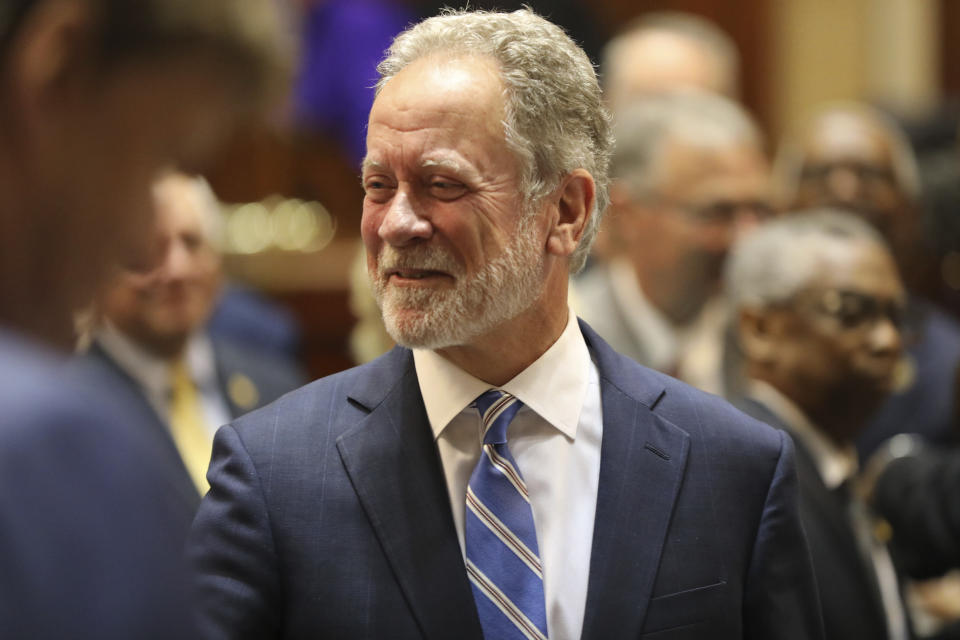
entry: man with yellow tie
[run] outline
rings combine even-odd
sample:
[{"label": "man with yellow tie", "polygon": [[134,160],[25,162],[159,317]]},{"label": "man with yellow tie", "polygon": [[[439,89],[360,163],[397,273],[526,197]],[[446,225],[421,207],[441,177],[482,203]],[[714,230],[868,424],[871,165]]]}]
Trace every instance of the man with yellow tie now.
[{"label": "man with yellow tie", "polygon": [[[213,434],[218,426],[273,399],[304,382],[300,373],[293,364],[209,335],[203,330],[216,303],[222,279],[219,246],[220,231],[216,197],[204,179],[171,172],[157,181],[153,192],[157,213],[154,247],[160,256],[156,267],[147,272],[121,271],[99,294],[96,304],[96,324],[86,358],[98,361],[135,389],[144,400],[146,410],[160,419],[152,421],[170,444],[171,463],[185,468],[184,492],[193,502],[209,488],[205,476],[210,456]],[[189,490],[188,479],[197,490]]]}]

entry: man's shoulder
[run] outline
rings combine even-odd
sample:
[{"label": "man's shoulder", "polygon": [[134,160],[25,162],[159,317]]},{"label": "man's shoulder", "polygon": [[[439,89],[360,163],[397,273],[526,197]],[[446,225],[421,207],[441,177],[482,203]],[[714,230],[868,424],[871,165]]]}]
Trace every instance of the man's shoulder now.
[{"label": "man's shoulder", "polygon": [[[50,432],[77,428],[77,424],[91,422],[89,428],[98,429],[110,422],[106,417],[110,414],[111,403],[105,402],[101,390],[65,359],[39,345],[5,334],[0,339],[0,377],[4,382],[0,387],[0,404],[5,408],[0,423],[0,440],[9,442],[13,440],[45,439],[51,436]],[[45,423],[49,429],[40,429]]]},{"label": "man's shoulder", "polygon": [[[223,386],[231,401],[237,404],[240,411],[245,412],[273,401],[288,392],[302,386],[308,378],[297,362],[280,352],[245,345],[234,339],[214,336],[210,336],[217,370]],[[232,384],[238,378],[247,380],[252,384],[256,394],[248,402],[240,402],[240,396],[235,396]]]},{"label": "man's shoulder", "polygon": [[602,381],[618,393],[622,393],[644,406],[663,419],[689,432],[694,425],[712,425],[716,427],[703,432],[704,436],[716,435],[720,437],[740,436],[765,438],[771,442],[779,439],[774,429],[736,408],[723,398],[696,388],[684,382],[640,364],[615,350],[583,322],[581,326],[589,347],[594,355]]},{"label": "man's shoulder", "polygon": [[[0,579],[0,615],[28,630],[21,637],[55,637],[38,631],[62,620],[49,614],[49,602],[70,602],[80,621],[103,626],[103,637],[121,637],[121,630],[155,624],[156,637],[184,637],[185,571],[180,562],[185,536],[193,511],[176,498],[175,485],[148,436],[135,424],[137,417],[122,396],[116,396],[97,373],[69,365],[62,357],[16,336],[0,333],[0,405],[5,408],[0,420],[0,517],[7,524],[0,563],[15,559]],[[119,600],[142,605],[109,617],[105,604]],[[40,575],[57,576],[41,585],[35,579]],[[143,575],[152,575],[154,580],[142,581]],[[150,618],[134,620],[134,614]]]}]

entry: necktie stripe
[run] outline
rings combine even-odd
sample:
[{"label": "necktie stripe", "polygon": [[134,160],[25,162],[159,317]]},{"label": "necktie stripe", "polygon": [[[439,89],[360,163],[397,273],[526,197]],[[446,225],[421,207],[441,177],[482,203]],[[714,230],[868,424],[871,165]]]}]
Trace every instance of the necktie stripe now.
[{"label": "necktie stripe", "polygon": [[545,640],[547,635],[547,620],[543,586],[543,574],[529,494],[520,469],[511,455],[507,442],[507,433],[510,423],[523,405],[513,396],[491,389],[476,399],[482,430],[481,452],[467,487],[464,534],[466,562],[479,617],[485,638],[489,640]]},{"label": "necktie stripe", "polygon": [[488,456],[492,464],[503,473],[506,478],[510,482],[525,501],[529,502],[529,494],[524,482],[510,460],[500,455],[496,450],[495,445],[483,445],[484,454]]},{"label": "necktie stripe", "polygon": [[467,504],[470,510],[477,518],[483,524],[495,535],[542,580],[542,568],[536,552],[530,550],[524,542],[518,537],[502,522],[480,502],[476,498],[472,491],[468,489],[467,498]]},{"label": "necktie stripe", "polygon": [[502,523],[530,549],[536,554],[539,553],[534,522],[529,502],[521,498],[515,486],[505,478],[503,474],[487,460],[483,468],[476,470],[469,487],[476,499],[499,518]]},{"label": "necktie stripe", "polygon": [[499,610],[530,640],[547,640],[546,635],[508,598],[498,589],[477,566],[468,560],[467,565],[468,575],[471,581],[483,595],[496,605]]},{"label": "necktie stripe", "polygon": [[[489,429],[503,413],[509,410],[512,406],[518,402],[513,396],[504,395],[501,399],[495,402],[485,413],[483,417],[484,433],[486,434]],[[505,442],[505,432],[501,438],[498,438],[497,443],[501,442]]]},{"label": "necktie stripe", "polygon": [[[486,546],[490,553],[482,559],[483,566],[479,567],[488,582],[495,585],[500,593],[529,618],[541,623],[545,629],[545,618],[537,610],[544,610],[541,602],[543,595],[539,592],[528,588],[529,584],[542,584],[542,580],[471,513],[467,517],[468,530],[475,541]],[[493,640],[497,636],[486,635]],[[479,558],[474,563],[481,562]]]}]

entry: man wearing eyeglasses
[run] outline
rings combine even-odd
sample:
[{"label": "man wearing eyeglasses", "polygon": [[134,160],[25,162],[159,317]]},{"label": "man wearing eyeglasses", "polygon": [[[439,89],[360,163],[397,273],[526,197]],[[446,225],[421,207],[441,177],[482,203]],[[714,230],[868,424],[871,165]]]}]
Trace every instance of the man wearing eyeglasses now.
[{"label": "man wearing eyeglasses", "polygon": [[870,638],[903,640],[912,637],[899,591],[899,581],[883,541],[877,538],[870,514],[850,485],[858,469],[854,439],[892,388],[895,368],[902,351],[901,325],[906,295],[892,257],[879,233],[854,215],[831,211],[816,211],[790,216],[767,224],[733,248],[727,270],[726,288],[734,309],[748,377],[747,397],[738,403],[744,411],[791,434],[796,446],[801,499],[801,518],[809,541],[828,639]]},{"label": "man wearing eyeglasses", "polygon": [[824,206],[845,208],[866,220],[884,236],[910,293],[905,322],[911,336],[898,370],[896,388],[857,438],[857,448],[863,461],[885,441],[898,433],[916,433],[937,444],[957,445],[959,441],[952,421],[956,406],[952,381],[960,364],[960,323],[916,293],[912,284],[919,282],[926,249],[922,236],[921,188],[916,159],[905,135],[892,120],[868,105],[852,102],[823,105],[796,134],[779,149],[775,170],[785,208],[794,209]]},{"label": "man wearing eyeglasses", "polygon": [[746,111],[726,98],[700,92],[686,91],[642,97],[616,113],[616,145],[612,165],[613,184],[606,242],[614,254],[607,264],[598,265],[574,283],[579,314],[621,353],[710,392],[723,394],[737,379],[725,345],[726,312],[720,294],[720,280],[725,256],[734,239],[772,216],[769,193],[769,170],[758,129]]}]

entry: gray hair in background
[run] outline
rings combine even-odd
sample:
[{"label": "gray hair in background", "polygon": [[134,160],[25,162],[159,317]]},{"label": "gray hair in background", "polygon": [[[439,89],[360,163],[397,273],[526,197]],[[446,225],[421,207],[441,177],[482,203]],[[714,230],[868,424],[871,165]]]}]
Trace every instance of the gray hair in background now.
[{"label": "gray hair in background", "polygon": [[727,260],[725,272],[725,287],[731,307],[734,311],[746,308],[762,308],[789,301],[806,287],[819,273],[825,258],[835,252],[845,252],[853,243],[870,243],[887,249],[887,244],[879,233],[860,217],[844,211],[832,209],[812,209],[788,215],[762,225],[735,244]]},{"label": "gray hair in background", "polygon": [[[864,119],[875,125],[886,137],[890,145],[893,172],[897,183],[902,192],[911,200],[918,201],[922,194],[921,180],[916,155],[905,133],[895,120],[881,111],[865,103],[848,101],[828,103],[820,107],[807,119],[802,131],[807,131],[823,118],[836,114],[844,114]],[[795,199],[806,158],[803,150],[795,138],[791,137],[784,141],[778,149],[774,163],[774,174],[780,196],[785,203],[790,203]]]},{"label": "gray hair in background", "polygon": [[611,165],[611,176],[627,185],[633,200],[656,200],[661,182],[662,154],[668,142],[678,142],[707,150],[722,149],[737,145],[750,144],[762,148],[763,138],[759,128],[749,114],[735,102],[719,95],[693,90],[677,91],[644,96],[634,100],[618,113],[614,125],[616,144]]},{"label": "gray hair in background", "polygon": [[714,60],[721,75],[724,79],[725,95],[732,97],[739,95],[740,71],[740,56],[736,44],[728,34],[712,22],[695,14],[673,11],[658,11],[642,15],[630,21],[606,44],[601,55],[601,71],[605,90],[609,78],[614,77],[617,65],[627,62],[621,54],[627,41],[653,32],[666,32],[686,39],[697,44]]},{"label": "gray hair in background", "polygon": [[498,65],[505,95],[505,123],[506,143],[524,168],[521,183],[527,211],[555,189],[566,174],[578,168],[588,170],[596,184],[596,200],[581,240],[571,259],[570,272],[578,272],[585,262],[608,202],[609,162],[613,141],[609,116],[604,107],[595,71],[587,55],[557,26],[526,9],[508,13],[456,10],[448,10],[411,27],[396,38],[378,68],[377,94],[402,69],[420,58],[441,54],[447,59],[457,56],[480,56],[490,58]]}]

